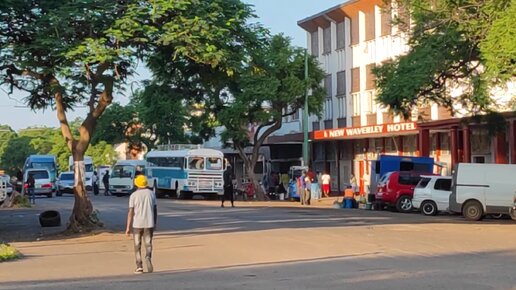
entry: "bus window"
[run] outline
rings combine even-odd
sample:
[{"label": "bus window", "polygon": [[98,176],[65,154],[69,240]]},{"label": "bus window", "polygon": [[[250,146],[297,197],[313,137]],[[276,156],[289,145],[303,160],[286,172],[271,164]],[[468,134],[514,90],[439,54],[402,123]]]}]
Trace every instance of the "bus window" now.
[{"label": "bus window", "polygon": [[222,165],[223,163],[221,158],[217,157],[209,157],[205,159],[207,160],[206,168],[208,170],[221,170],[223,169]]},{"label": "bus window", "polygon": [[400,164],[400,171],[413,171],[414,169],[414,163],[412,162],[401,161]]},{"label": "bus window", "polygon": [[204,169],[204,157],[190,157],[189,160],[189,169],[200,170]]},{"label": "bus window", "polygon": [[147,161],[151,166],[158,167],[174,167],[183,168],[183,162],[184,158],[180,157],[149,157],[148,159],[147,157]]}]

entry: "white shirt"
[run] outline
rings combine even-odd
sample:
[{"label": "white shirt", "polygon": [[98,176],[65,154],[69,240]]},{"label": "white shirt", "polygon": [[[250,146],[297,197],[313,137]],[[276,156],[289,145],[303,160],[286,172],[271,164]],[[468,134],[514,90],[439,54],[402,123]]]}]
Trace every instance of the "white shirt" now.
[{"label": "white shirt", "polygon": [[155,228],[154,217],[154,206],[156,206],[156,198],[154,194],[151,190],[146,188],[142,188],[137,190],[131,194],[129,201],[129,207],[134,209],[133,228]]},{"label": "white shirt", "polygon": [[92,183],[97,183],[98,179],[97,175],[93,175],[92,178]]},{"label": "white shirt", "polygon": [[321,178],[322,184],[330,184],[330,182],[331,178],[329,174],[323,174]]}]

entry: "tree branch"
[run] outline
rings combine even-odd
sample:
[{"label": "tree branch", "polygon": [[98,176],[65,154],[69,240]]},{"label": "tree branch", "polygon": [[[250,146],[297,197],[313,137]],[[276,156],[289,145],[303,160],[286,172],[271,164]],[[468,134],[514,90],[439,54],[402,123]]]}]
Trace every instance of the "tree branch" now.
[{"label": "tree branch", "polygon": [[54,87],[55,92],[54,95],[56,103],[57,118],[59,119],[62,134],[71,153],[77,142],[74,138],[67,120],[65,109],[62,92],[59,82],[55,77],[50,80],[50,85]]}]

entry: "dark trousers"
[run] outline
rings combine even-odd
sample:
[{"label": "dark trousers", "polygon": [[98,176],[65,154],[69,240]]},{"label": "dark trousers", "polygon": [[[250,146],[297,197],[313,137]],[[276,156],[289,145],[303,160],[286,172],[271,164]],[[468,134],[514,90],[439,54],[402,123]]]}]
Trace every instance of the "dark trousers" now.
[{"label": "dark trousers", "polygon": [[226,199],[228,199],[230,200],[232,205],[233,205],[234,201],[233,186],[225,186],[224,189],[224,193],[221,198],[222,204],[223,205]]},{"label": "dark trousers", "polygon": [[142,239],[145,244],[146,253],[145,258],[148,261],[150,261],[152,257],[152,250],[153,228],[133,228],[134,245],[134,249],[136,261],[137,268],[142,268],[143,266],[141,253]]},{"label": "dark trousers", "polygon": [[107,195],[105,196],[109,195],[109,183],[105,182],[103,183],[105,188],[104,195]]},{"label": "dark trousers", "polygon": [[99,193],[99,187],[97,183],[93,183],[93,191],[94,195],[98,195]]},{"label": "dark trousers", "polygon": [[35,192],[34,188],[28,188],[28,192],[30,200],[32,200],[32,204],[35,204]]}]

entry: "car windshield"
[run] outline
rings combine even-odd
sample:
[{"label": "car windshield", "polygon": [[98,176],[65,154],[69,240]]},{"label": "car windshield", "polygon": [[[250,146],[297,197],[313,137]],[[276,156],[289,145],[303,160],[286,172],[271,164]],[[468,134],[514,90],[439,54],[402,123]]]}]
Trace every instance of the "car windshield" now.
[{"label": "car windshield", "polygon": [[111,177],[114,178],[131,178],[135,170],[134,166],[130,165],[116,165],[113,170],[112,173]]},{"label": "car windshield", "polygon": [[29,175],[32,174],[35,180],[36,179],[48,179],[49,177],[49,175],[47,171],[42,171],[43,170],[39,171],[31,171],[30,170]]},{"label": "car windshield", "polygon": [[67,181],[73,181],[74,179],[74,174],[61,174],[60,179],[60,180]]},{"label": "car windshield", "polygon": [[204,157],[189,157],[188,159],[189,169],[202,170],[204,169]]},{"label": "car windshield", "polygon": [[31,168],[38,169],[47,169],[51,171],[56,169],[53,162],[32,162],[31,167]]},{"label": "car windshield", "polygon": [[428,184],[430,182],[431,178],[425,177],[423,177],[417,185],[416,187],[419,188],[425,188]]}]

